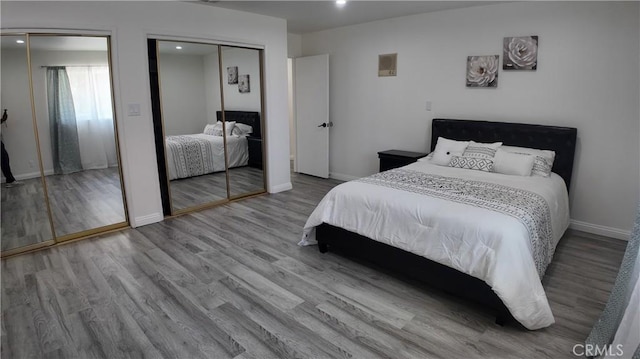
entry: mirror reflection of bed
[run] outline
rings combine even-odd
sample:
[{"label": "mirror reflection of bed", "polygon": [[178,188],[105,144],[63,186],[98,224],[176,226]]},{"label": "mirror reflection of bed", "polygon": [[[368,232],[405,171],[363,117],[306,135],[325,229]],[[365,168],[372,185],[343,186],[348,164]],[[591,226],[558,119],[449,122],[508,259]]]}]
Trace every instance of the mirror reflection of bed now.
[{"label": "mirror reflection of bed", "polygon": [[[161,170],[160,177],[166,175],[171,215],[203,206],[223,202],[231,198],[265,190],[262,160],[261,98],[259,51],[254,49],[240,49],[212,44],[158,40],[150,40],[150,47],[156,46],[156,59],[150,58],[150,63],[157,61],[157,77],[164,148],[165,171]],[[237,82],[227,77],[227,67],[231,67],[250,77],[254,83],[248,92],[240,92]],[[228,110],[222,112],[223,104]]]}]

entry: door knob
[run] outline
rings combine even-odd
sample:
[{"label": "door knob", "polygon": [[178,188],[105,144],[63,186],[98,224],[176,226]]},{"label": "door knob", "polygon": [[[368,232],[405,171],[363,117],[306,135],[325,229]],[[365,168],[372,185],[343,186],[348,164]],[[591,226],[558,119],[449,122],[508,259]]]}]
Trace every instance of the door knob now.
[{"label": "door knob", "polygon": [[323,123],[317,126],[318,127],[324,127],[322,128],[327,127],[327,123]]}]

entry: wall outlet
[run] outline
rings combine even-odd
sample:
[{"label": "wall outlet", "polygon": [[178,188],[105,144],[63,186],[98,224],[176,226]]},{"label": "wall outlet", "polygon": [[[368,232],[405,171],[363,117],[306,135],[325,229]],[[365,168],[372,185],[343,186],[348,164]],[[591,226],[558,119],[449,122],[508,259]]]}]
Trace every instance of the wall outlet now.
[{"label": "wall outlet", "polygon": [[29,163],[30,168],[34,168],[34,161],[32,160],[30,160]]},{"label": "wall outlet", "polygon": [[432,106],[432,102],[430,101],[426,101],[426,105],[425,107],[426,111],[431,111]]},{"label": "wall outlet", "polygon": [[128,116],[140,116],[140,104],[128,104]]}]

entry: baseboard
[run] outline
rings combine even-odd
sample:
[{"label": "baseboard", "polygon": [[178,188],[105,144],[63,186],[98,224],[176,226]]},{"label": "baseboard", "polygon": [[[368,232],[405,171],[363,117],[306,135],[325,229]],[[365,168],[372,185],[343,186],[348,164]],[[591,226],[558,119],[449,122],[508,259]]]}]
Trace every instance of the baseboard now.
[{"label": "baseboard", "polygon": [[292,189],[293,187],[291,182],[286,182],[288,183],[278,184],[280,185],[271,186],[268,191],[270,193],[277,193],[287,191]]},{"label": "baseboard", "polygon": [[632,232],[616,228],[593,224],[581,221],[575,220],[570,220],[570,228],[576,230],[599,235],[623,240],[628,241],[630,237],[631,233]]},{"label": "baseboard", "polygon": [[343,181],[350,181],[355,180],[361,178],[359,177],[344,174],[336,173],[330,173],[329,176],[329,178]]},{"label": "baseboard", "polygon": [[[21,181],[40,177],[40,171],[36,171],[36,172],[27,173],[14,175],[15,179]],[[53,169],[45,171],[45,176],[53,175],[54,173]],[[3,175],[3,177],[3,183],[5,180]]]},{"label": "baseboard", "polygon": [[130,223],[133,228],[142,226],[155,223],[160,222],[164,220],[164,216],[160,213],[156,213],[152,214],[143,216],[135,217],[133,222],[131,223]]}]

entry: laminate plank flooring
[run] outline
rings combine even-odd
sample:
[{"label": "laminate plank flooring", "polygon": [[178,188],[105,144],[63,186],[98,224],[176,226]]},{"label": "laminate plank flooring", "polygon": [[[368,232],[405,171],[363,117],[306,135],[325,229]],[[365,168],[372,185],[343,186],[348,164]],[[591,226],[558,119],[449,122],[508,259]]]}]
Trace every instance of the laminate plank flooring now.
[{"label": "laminate plank flooring", "polygon": [[476,305],[369,265],[333,254],[320,254],[315,246],[297,247],[305,220],[324,194],[339,182],[293,174],[293,191],[261,196],[174,218],[158,223],[3,260],[1,290],[2,299],[1,352],[3,358],[49,357],[84,358],[487,358],[573,358],[572,346],[583,341],[601,312],[614,281],[627,242],[571,231],[561,240],[543,281],[557,323],[539,331],[529,331],[514,322],[498,327],[490,313]]},{"label": "laminate plank flooring", "polygon": [[[182,179],[178,179],[170,181],[170,192],[172,204],[174,210],[187,208],[211,202],[222,200],[227,198],[226,184],[226,175],[223,171],[210,174]],[[231,168],[229,172],[230,190],[232,196],[258,191],[264,189],[264,179],[262,170],[247,166]]]},{"label": "laminate plank flooring", "polygon": [[[107,168],[82,171],[65,175],[50,175],[45,177],[56,235],[60,236],[126,221],[118,168]],[[2,251],[38,243],[52,239],[51,229],[45,203],[45,198],[41,178],[23,180],[21,185],[9,188],[2,187],[0,191],[2,211],[1,215]]]}]

